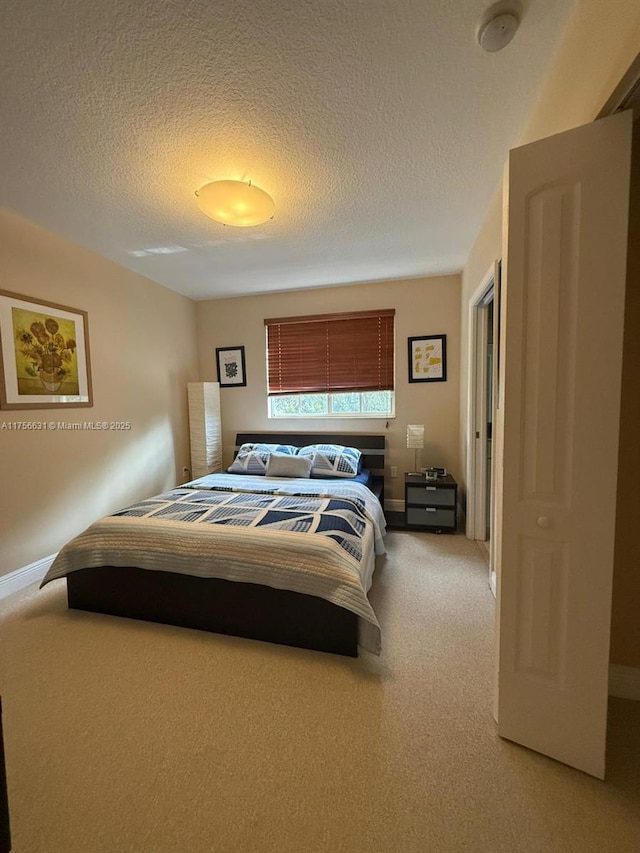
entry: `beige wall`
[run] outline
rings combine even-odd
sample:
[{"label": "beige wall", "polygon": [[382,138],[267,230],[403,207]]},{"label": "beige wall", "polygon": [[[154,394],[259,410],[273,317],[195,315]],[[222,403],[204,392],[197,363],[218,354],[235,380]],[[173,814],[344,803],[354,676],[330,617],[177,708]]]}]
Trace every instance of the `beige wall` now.
[{"label": "beige wall", "polygon": [[[640,50],[640,4],[635,0],[582,0],[577,4],[538,100],[518,144],[523,144],[592,121],[596,116]],[[466,388],[467,342],[468,337],[467,318],[469,299],[494,261],[502,256],[502,185],[500,185],[488,209],[462,274],[462,355],[463,381],[461,388],[461,469],[466,470],[466,443],[464,430],[467,414]]]},{"label": "beige wall", "polygon": [[640,481],[640,238],[640,118],[635,119],[633,144],[627,288],[625,306],[625,334],[623,354],[622,395],[620,430],[616,541],[611,648],[612,661],[640,668],[640,538],[638,534],[638,485]]},{"label": "beige wall", "polygon": [[[544,86],[519,143],[523,144],[592,121],[596,116],[640,50],[640,6],[636,0],[581,0],[574,11]],[[617,531],[612,638],[612,662],[625,665],[640,667],[640,634],[637,617],[637,597],[640,584],[638,546],[631,541],[632,529],[620,524]],[[469,298],[494,260],[502,256],[502,187],[499,187],[472,248],[462,275],[461,318],[463,381],[461,388],[461,429],[460,444],[461,478],[466,470],[466,440],[465,429],[467,414],[466,386],[467,342],[467,315]],[[618,502],[636,502],[637,475],[632,480],[622,479]],[[625,376],[623,380],[623,394],[630,393],[633,383],[627,375],[631,367],[625,344]],[[623,418],[629,417],[630,402],[623,400]],[[623,443],[630,432],[623,427]],[[632,451],[626,446],[622,460]],[[629,590],[635,590],[635,598],[629,595]],[[623,493],[626,484],[631,491]]]},{"label": "beige wall", "polygon": [[189,462],[186,383],[197,378],[195,302],[177,294],[7,212],[0,212],[0,261],[2,289],[88,311],[94,407],[0,412],[0,423],[27,421],[49,422],[122,421],[131,423],[131,431],[17,431],[0,428],[0,576],[47,556],[97,518],[125,504],[174,485]]},{"label": "beige wall", "polygon": [[[425,448],[420,454],[421,464],[445,465],[456,476],[458,471],[460,278],[456,276],[375,283],[198,302],[198,343],[201,380],[216,381],[215,348],[244,345],[248,383],[246,388],[221,389],[221,401],[225,465],[231,461],[236,432],[247,430],[386,432],[388,448],[386,498],[404,499],[403,481],[388,479],[388,465],[397,465],[400,472],[414,468],[413,451],[406,449],[406,424],[425,423]],[[267,413],[264,318],[379,308],[396,308],[396,418],[388,421],[381,419],[286,419],[268,420]],[[407,378],[407,338],[425,334],[447,334],[448,378],[446,382],[409,384]]]}]

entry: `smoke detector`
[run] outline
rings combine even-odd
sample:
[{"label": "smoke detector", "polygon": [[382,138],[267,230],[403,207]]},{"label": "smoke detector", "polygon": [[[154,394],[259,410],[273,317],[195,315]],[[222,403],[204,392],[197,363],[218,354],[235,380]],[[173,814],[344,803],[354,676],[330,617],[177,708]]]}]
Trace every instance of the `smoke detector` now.
[{"label": "smoke detector", "polygon": [[488,52],[496,52],[507,46],[513,38],[519,26],[519,19],[515,13],[511,12],[503,12],[494,15],[481,25],[477,36],[478,42],[483,49]]}]

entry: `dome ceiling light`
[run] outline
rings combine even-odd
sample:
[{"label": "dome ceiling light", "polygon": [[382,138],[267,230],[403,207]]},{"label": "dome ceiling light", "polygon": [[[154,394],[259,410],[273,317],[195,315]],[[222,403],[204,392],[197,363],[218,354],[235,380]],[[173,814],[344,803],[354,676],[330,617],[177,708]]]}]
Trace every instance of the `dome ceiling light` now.
[{"label": "dome ceiling light", "polygon": [[488,52],[497,52],[507,46],[513,38],[519,26],[519,18],[515,11],[507,11],[505,10],[491,16],[480,26],[477,37],[478,42],[483,49]]},{"label": "dome ceiling light", "polygon": [[273,199],[263,190],[249,182],[234,180],[222,180],[205,184],[196,192],[197,202],[201,211],[214,220],[221,223],[238,227],[247,227],[261,224],[274,217],[275,205]]}]

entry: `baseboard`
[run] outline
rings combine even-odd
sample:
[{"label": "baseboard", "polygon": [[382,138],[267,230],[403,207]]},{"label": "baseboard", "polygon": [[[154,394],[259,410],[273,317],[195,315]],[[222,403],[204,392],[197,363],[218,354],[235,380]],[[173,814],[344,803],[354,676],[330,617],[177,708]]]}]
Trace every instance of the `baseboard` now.
[{"label": "baseboard", "polygon": [[396,512],[402,512],[403,514],[405,508],[404,504],[404,500],[396,499],[390,499],[384,501],[384,509],[389,511]]},{"label": "baseboard", "polygon": [[24,567],[16,570],[4,576],[0,577],[0,601],[16,592],[17,592],[34,583],[41,581],[51,565],[56,555],[52,554]]},{"label": "baseboard", "polygon": [[640,668],[629,667],[625,666],[611,664],[609,672],[609,694],[615,697],[640,701]]}]

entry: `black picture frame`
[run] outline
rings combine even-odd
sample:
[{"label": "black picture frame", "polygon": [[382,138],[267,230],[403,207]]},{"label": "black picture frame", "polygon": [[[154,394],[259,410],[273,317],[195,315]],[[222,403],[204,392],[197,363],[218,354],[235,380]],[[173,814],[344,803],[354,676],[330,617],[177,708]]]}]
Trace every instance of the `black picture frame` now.
[{"label": "black picture frame", "polygon": [[408,338],[408,379],[409,383],[424,382],[438,382],[447,380],[446,334],[438,335],[417,336]]},{"label": "black picture frame", "polygon": [[243,387],[247,385],[246,375],[245,354],[245,350],[244,346],[236,346],[234,347],[224,347],[216,348],[216,361],[218,380],[221,388],[232,387]]}]

